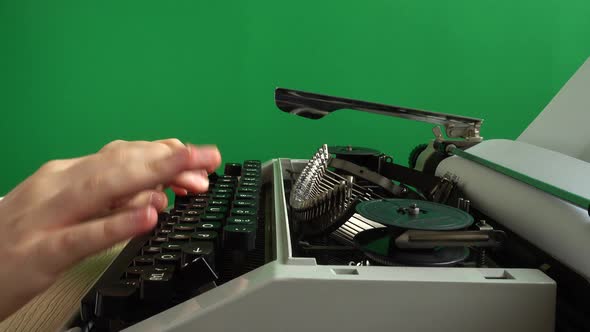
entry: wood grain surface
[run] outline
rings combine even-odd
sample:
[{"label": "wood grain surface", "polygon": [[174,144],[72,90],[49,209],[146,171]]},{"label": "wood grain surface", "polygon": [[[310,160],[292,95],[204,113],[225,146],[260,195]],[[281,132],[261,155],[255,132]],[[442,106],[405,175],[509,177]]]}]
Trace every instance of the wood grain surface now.
[{"label": "wood grain surface", "polygon": [[85,294],[122,249],[126,243],[121,243],[107,250],[86,259],[62,275],[60,279],[43,293],[34,298],[18,311],[0,323],[0,331],[24,331],[29,332],[44,331],[61,331],[70,318],[79,310],[79,302]]}]

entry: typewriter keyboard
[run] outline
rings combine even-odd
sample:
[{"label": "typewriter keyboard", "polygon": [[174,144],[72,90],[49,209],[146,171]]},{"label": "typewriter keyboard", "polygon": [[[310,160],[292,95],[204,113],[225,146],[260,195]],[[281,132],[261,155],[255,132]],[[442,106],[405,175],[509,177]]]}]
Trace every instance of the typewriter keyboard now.
[{"label": "typewriter keyboard", "polygon": [[236,163],[226,164],[223,176],[211,174],[209,192],[175,197],[174,207],[167,212],[159,214],[157,227],[150,233],[130,241],[81,302],[78,326],[83,326],[88,331],[118,331],[178,304],[266,263],[265,250],[265,230],[264,203],[261,192],[261,165],[259,161],[249,160],[240,164]]}]

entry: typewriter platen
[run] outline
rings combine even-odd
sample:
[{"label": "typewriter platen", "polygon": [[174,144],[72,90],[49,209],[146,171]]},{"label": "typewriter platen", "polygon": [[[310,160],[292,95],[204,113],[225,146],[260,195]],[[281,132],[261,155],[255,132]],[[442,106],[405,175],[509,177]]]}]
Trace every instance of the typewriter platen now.
[{"label": "typewriter platen", "polygon": [[[306,160],[275,159],[261,164],[257,186],[258,213],[255,244],[241,236],[226,236],[221,230],[220,245],[226,258],[220,278],[208,260],[196,254],[189,257],[199,268],[195,280],[202,286],[176,303],[151,312],[129,325],[101,323],[102,330],[154,331],[280,331],[347,331],[370,330],[429,331],[581,331],[590,329],[588,314],[588,283],[583,269],[579,269],[510,227],[502,220],[495,220],[473,202],[470,188],[461,184],[461,174],[439,166],[445,161],[483,143],[480,131],[482,120],[378,104],[285,89],[276,89],[275,99],[280,110],[315,119],[342,108],[373,112],[436,124],[434,141],[417,147],[410,156],[409,167],[393,163],[394,157],[368,147],[320,145]],[[246,268],[236,262],[255,249],[258,262]],[[217,221],[220,230],[235,223],[229,213]],[[245,175],[241,174],[229,182],[242,183]],[[71,326],[80,326],[84,319],[77,316]],[[170,215],[187,213],[174,206]],[[180,227],[178,221],[170,221],[172,229]],[[119,306],[117,310],[128,311],[134,308]],[[240,192],[232,189],[229,193],[234,198]],[[526,175],[514,181],[527,181]],[[181,205],[188,198],[177,198]]]}]

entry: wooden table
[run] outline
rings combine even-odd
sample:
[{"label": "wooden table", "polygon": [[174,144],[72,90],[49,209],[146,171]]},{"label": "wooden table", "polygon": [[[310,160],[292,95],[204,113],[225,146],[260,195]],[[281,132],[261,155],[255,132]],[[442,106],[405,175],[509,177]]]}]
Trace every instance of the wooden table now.
[{"label": "wooden table", "polygon": [[79,304],[81,299],[125,245],[125,242],[101,253],[86,259],[62,275],[58,281],[43,293],[33,299],[18,311],[0,323],[0,331],[24,331],[28,332],[41,331],[60,331],[68,321],[79,309]]}]

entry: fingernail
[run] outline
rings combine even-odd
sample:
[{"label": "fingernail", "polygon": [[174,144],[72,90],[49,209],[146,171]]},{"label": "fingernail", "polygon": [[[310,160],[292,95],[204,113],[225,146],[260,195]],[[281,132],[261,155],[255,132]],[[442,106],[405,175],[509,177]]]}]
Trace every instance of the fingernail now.
[{"label": "fingernail", "polygon": [[165,203],[164,197],[162,193],[153,192],[151,195],[150,200],[150,205],[154,207],[159,211],[163,210],[165,207],[166,201]]},{"label": "fingernail", "polygon": [[215,160],[219,154],[218,149],[215,147],[202,147],[198,149],[197,158],[199,161],[204,162],[210,162]]}]

